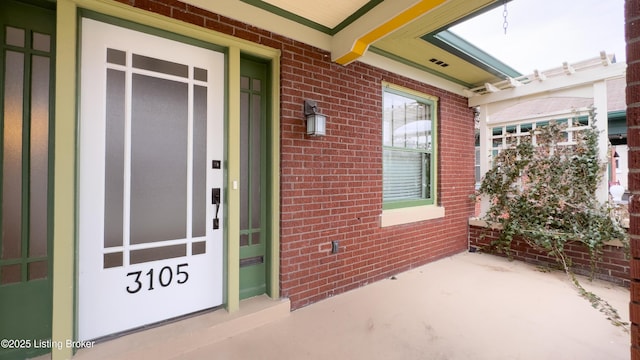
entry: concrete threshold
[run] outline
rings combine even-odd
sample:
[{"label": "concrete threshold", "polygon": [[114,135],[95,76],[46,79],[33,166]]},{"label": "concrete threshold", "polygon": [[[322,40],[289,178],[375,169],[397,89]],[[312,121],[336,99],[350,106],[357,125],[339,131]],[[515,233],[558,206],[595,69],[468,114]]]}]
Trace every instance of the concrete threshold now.
[{"label": "concrete threshold", "polygon": [[186,353],[202,347],[208,346],[264,325],[286,317],[290,314],[290,303],[288,299],[271,299],[266,294],[241,301],[239,310],[234,313],[229,313],[223,309],[185,319],[127,335],[101,343],[96,344],[93,348],[79,350],[73,358],[75,360],[97,360],[110,359],[132,360],[145,359],[166,360],[178,358]]}]

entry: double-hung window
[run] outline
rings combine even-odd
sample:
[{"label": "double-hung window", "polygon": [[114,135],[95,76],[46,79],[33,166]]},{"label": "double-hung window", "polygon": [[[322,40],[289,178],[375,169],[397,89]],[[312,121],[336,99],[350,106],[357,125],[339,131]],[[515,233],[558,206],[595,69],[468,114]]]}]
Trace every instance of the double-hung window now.
[{"label": "double-hung window", "polygon": [[385,84],[383,102],[383,209],[395,209],[399,208],[434,204],[436,191],[435,176],[437,120],[436,122],[437,98],[412,91]]}]

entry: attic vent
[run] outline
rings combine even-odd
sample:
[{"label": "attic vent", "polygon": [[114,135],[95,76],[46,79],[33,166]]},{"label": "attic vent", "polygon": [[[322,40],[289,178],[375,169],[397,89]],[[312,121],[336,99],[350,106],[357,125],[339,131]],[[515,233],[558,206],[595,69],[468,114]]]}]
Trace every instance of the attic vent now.
[{"label": "attic vent", "polygon": [[433,63],[442,67],[446,67],[450,65],[449,64],[435,58],[431,58],[429,61]]}]

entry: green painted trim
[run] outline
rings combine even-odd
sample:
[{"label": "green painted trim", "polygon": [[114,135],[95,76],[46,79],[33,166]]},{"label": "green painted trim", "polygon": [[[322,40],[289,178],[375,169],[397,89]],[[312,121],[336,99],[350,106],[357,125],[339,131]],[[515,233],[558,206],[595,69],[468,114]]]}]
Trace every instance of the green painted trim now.
[{"label": "green painted trim", "polygon": [[160,37],[178,42],[195,46],[219,52],[226,53],[227,48],[194,38],[181,35],[162,28],[158,28],[134,22],[130,20],[126,20],[112,16],[103,14],[92,10],[80,9],[79,11],[80,19],[85,17],[124,28]]},{"label": "green painted trim", "polygon": [[[503,79],[507,77],[518,77],[523,75],[520,73],[452,32],[448,30],[454,26],[503,5],[513,0],[497,1],[478,10],[458,20],[448,24],[432,32],[421,37],[425,41],[430,43],[461,58],[466,61],[494,75]],[[461,81],[455,79],[453,80],[449,77],[446,78],[462,85]],[[476,84],[464,84],[467,88],[472,88]],[[440,76],[444,75],[435,71],[435,74]]]},{"label": "green painted trim", "polygon": [[281,56],[279,50],[224,34],[219,33],[212,30],[158,14],[142,10],[119,2],[114,0],[64,0],[71,2],[84,11],[88,11],[131,22],[150,28],[160,29],[169,35],[173,33],[179,36],[201,41],[203,43],[222,48],[237,47],[242,51],[254,54],[257,56],[268,59]]},{"label": "green painted trim", "polygon": [[383,81],[382,86],[383,93],[388,92],[414,99],[418,101],[430,104],[432,107],[432,138],[433,148],[431,156],[431,164],[430,168],[431,176],[432,192],[431,197],[427,199],[423,199],[396,201],[391,201],[383,202],[382,209],[387,210],[410,207],[430,205],[438,205],[438,165],[440,156],[438,143],[439,135],[439,120],[438,116],[439,110],[439,99],[435,96],[426,94],[394,84]]},{"label": "green painted trim", "polygon": [[455,34],[447,30],[441,32],[428,34],[421,37],[421,39],[455,55],[476,66],[502,79],[509,77],[514,78],[522,76],[519,72],[477,47]]},{"label": "green painted trim", "polygon": [[374,46],[370,46],[368,51],[382,56],[398,62],[403,64],[434,75],[444,79],[468,88],[474,87],[474,85],[460,80],[451,76],[445,74],[418,63],[413,62],[381,49]]},{"label": "green painted trim", "polygon": [[280,201],[280,125],[280,74],[281,70],[280,65],[280,56],[271,59],[270,65],[269,82],[271,86],[270,92],[270,122],[271,126],[270,130],[269,169],[270,182],[269,180],[270,208],[269,210],[271,223],[270,230],[270,248],[268,253],[270,262],[269,267],[269,274],[270,278],[267,282],[267,291],[271,298],[277,299],[280,298]]},{"label": "green painted trim", "polygon": [[282,17],[308,27],[329,35],[334,35],[361,17],[376,6],[384,0],[371,0],[336,26],[333,29],[323,25],[273,5],[261,0],[240,0],[243,2]]},{"label": "green painted trim", "polygon": [[447,24],[445,26],[441,27],[430,33],[431,34],[436,34],[449,29],[459,24],[476,17],[482,14],[492,10],[498,7],[504,6],[504,4],[514,0],[501,0],[503,1],[494,0],[494,2],[483,7],[478,10],[471,13],[457,20]]},{"label": "green painted trim", "polygon": [[259,0],[240,0],[243,2],[262,9],[274,14],[285,18],[319,31],[328,34],[332,34],[332,29],[323,25],[310,20],[263,1]]},{"label": "green painted trim", "polygon": [[333,29],[330,35],[334,35],[342,30],[352,23],[354,22],[376,6],[385,0],[370,0],[370,1],[344,20]]},{"label": "green painted trim", "polygon": [[418,206],[433,205],[433,201],[431,200],[407,200],[405,201],[399,201],[387,202],[383,203],[382,209],[385,210],[397,209],[402,208],[413,207]]},{"label": "green painted trim", "polygon": [[[0,84],[3,86],[0,86],[0,99],[3,99],[0,102],[0,114],[4,114],[5,101],[4,102],[5,94],[5,72],[3,69],[6,59],[6,53],[3,49],[0,55],[0,59],[1,63],[0,70]],[[0,149],[4,150],[4,115],[0,116]],[[4,191],[2,191],[3,187],[4,178],[3,174],[4,170],[4,165],[0,163],[0,204],[4,203],[3,202],[3,197]],[[0,39],[5,39],[5,27],[0,27]],[[3,223],[4,222],[0,221],[0,234],[4,233],[3,227]],[[0,206],[0,217],[3,216],[3,206]],[[0,259],[2,258],[3,246],[0,246]],[[4,161],[2,156],[0,162]],[[0,268],[0,277],[2,271]]]},{"label": "green painted trim", "polygon": [[[229,206],[229,189],[228,182],[229,177],[226,170],[229,163],[229,148],[228,144],[230,144],[229,137],[229,104],[230,73],[229,49],[227,48],[224,52],[225,55],[224,60],[224,103],[225,105],[223,119],[224,144],[226,144],[223,149],[223,184],[226,184],[223,188],[223,201],[227,210]],[[229,250],[229,222],[231,217],[228,212],[223,212],[223,254],[226,254]],[[229,288],[227,280],[228,276],[228,257],[223,255],[223,302],[228,305],[229,297]]]},{"label": "green painted trim", "polygon": [[[73,137],[75,145],[74,158],[74,176],[75,180],[74,185],[74,190],[76,195],[74,207],[74,236],[73,242],[74,246],[73,264],[73,283],[72,287],[73,291],[72,326],[72,332],[71,339],[77,339],[78,329],[78,305],[79,293],[77,283],[79,268],[78,260],[76,256],[79,246],[79,238],[77,237],[79,225],[79,214],[75,209],[79,209],[79,195],[80,191],[79,176],[79,169],[78,165],[80,161],[79,156],[80,142],[78,137],[79,115],[76,108],[75,116],[73,120],[76,127],[76,131]],[[75,52],[75,73],[69,77],[75,79],[74,89],[76,102],[76,105],[79,109],[79,95],[81,80],[79,75],[81,71],[81,39],[82,35],[80,26],[82,17],[81,14],[81,9],[75,8],[74,12],[75,17],[76,39],[77,48]],[[76,353],[76,349],[71,349],[72,354]]]}]

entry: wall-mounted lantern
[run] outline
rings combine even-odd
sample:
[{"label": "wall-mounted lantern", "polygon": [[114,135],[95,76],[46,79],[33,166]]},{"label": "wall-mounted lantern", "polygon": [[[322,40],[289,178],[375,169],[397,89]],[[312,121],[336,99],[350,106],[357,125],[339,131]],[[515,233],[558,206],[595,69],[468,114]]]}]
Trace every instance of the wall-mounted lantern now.
[{"label": "wall-mounted lantern", "polygon": [[308,100],[304,100],[304,114],[306,118],[307,128],[307,135],[314,136],[322,136],[326,135],[326,116],[318,112],[317,105],[316,101]]}]

